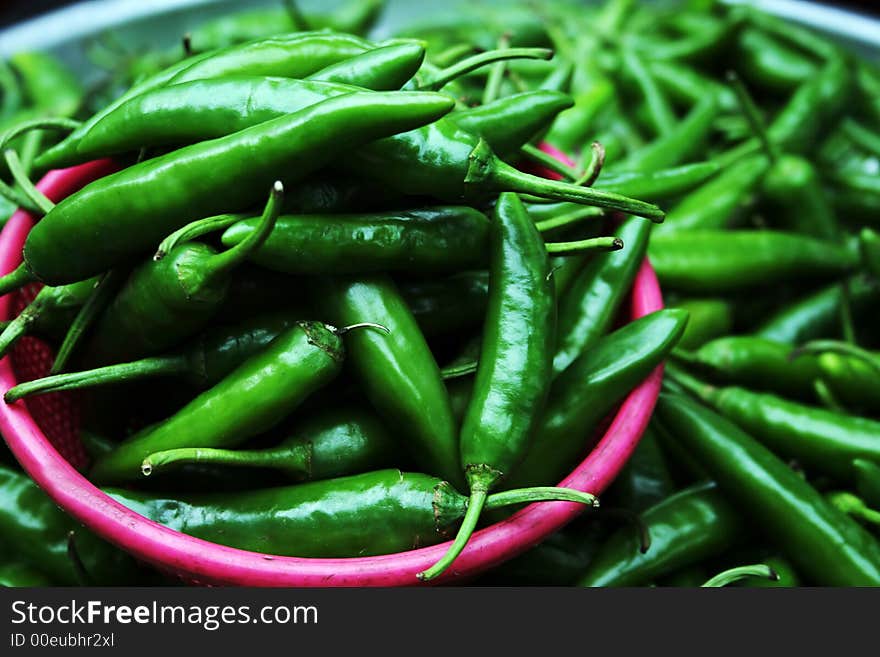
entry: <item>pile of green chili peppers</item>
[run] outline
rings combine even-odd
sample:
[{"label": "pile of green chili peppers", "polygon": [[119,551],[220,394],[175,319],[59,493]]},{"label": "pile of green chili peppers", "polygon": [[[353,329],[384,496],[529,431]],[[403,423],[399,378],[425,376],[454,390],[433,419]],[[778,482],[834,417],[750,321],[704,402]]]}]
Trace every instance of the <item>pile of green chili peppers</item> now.
[{"label": "pile of green chili peppers", "polygon": [[[0,216],[23,207],[39,219],[25,241],[21,266],[0,279],[0,294],[43,287],[0,331],[0,356],[27,338],[48,343],[55,357],[51,370],[6,392],[5,403],[28,405],[45,393],[76,394],[89,479],[132,510],[184,533],[224,545],[277,555],[346,557],[388,554],[454,539],[444,557],[413,580],[431,581],[453,566],[474,531],[531,502],[565,500],[582,504],[582,516],[530,551],[484,574],[476,584],[579,586],[880,586],[880,346],[875,309],[880,297],[880,68],[828,39],[747,7],[698,0],[473,6],[374,38],[384,3],[352,1],[331,14],[304,13],[294,4],[230,14],[191,29],[179,47],[138,51],[107,34],[88,53],[108,73],[102,85],[88,89],[47,53],[21,53],[0,66]],[[0,472],[0,579],[5,586],[162,583],[163,579],[69,520],[5,455]],[[588,453],[621,400],[665,362],[664,388],[639,447],[603,498],[557,485]],[[110,157],[118,169],[54,204],[32,184],[47,171]],[[636,274],[647,256],[657,273],[668,307],[622,325]]]}]

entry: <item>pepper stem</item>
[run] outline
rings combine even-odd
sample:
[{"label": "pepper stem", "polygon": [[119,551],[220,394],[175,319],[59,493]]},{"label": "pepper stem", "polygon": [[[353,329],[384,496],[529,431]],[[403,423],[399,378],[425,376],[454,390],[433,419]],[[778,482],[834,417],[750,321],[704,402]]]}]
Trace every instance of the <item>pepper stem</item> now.
[{"label": "pepper stem", "polygon": [[673,381],[698,398],[707,402],[712,403],[716,389],[686,372],[674,363],[666,363],[665,368],[665,372]]},{"label": "pepper stem", "polygon": [[880,357],[856,345],[844,342],[833,340],[813,340],[793,350],[789,355],[789,359],[792,360],[804,355],[819,355],[823,353],[835,353],[854,358],[864,363],[873,369],[880,373]]},{"label": "pepper stem", "polygon": [[537,230],[542,233],[579,223],[585,219],[596,218],[602,218],[606,215],[601,208],[587,206],[583,206],[575,210],[541,221],[535,223]]},{"label": "pepper stem", "polygon": [[579,174],[574,168],[567,165],[552,155],[531,144],[525,144],[520,149],[521,153],[532,161],[557,174],[565,178],[573,181],[579,178]]},{"label": "pepper stem", "polygon": [[579,186],[592,186],[598,178],[604,165],[606,153],[604,146],[599,141],[593,141],[590,147],[591,156],[588,163],[580,177],[575,180],[573,184]]},{"label": "pepper stem", "polygon": [[855,494],[843,491],[835,491],[825,495],[826,499],[835,507],[842,512],[852,517],[857,520],[871,524],[880,526],[880,511],[871,508],[859,497]]},{"label": "pepper stem", "polygon": [[265,242],[274,228],[277,219],[280,213],[284,195],[284,188],[281,181],[275,181],[271,190],[268,200],[256,229],[242,241],[233,247],[213,257],[208,266],[208,277],[233,269],[244,261]]},{"label": "pepper stem", "polygon": [[0,296],[4,295],[17,290],[27,284],[38,280],[30,271],[24,262],[15,269],[0,278]]},{"label": "pepper stem", "polygon": [[16,151],[12,149],[5,149],[4,156],[8,167],[13,179],[20,189],[22,193],[39,212],[45,215],[56,205],[51,201],[36,188],[30,180],[28,175],[23,166]]},{"label": "pepper stem", "polygon": [[172,233],[161,242],[153,257],[154,262],[164,258],[177,244],[191,241],[209,233],[225,229],[246,217],[242,214],[223,214],[202,219],[192,222]]},{"label": "pepper stem", "polygon": [[57,353],[49,373],[57,374],[64,370],[84,336],[113,298],[118,288],[127,275],[127,270],[121,269],[114,269],[106,273],[97,284],[89,297],[80,309],[67,331]]},{"label": "pepper stem", "polygon": [[779,581],[779,575],[769,566],[765,564],[755,564],[732,568],[716,575],[700,586],[703,587],[724,587],[741,580],[751,577],[760,577],[774,581]]},{"label": "pepper stem", "polygon": [[451,565],[464,549],[474,531],[487,499],[488,491],[484,488],[477,488],[471,492],[466,513],[458,532],[452,544],[443,557],[428,569],[417,574],[418,579],[422,581],[431,581],[443,573]]},{"label": "pepper stem", "polygon": [[19,384],[6,392],[3,398],[8,404],[23,398],[38,394],[91,387],[139,380],[150,377],[183,374],[188,371],[188,363],[185,357],[179,355],[146,358],[128,363],[117,364],[89,370],[54,375]]},{"label": "pepper stem", "polygon": [[482,164],[483,171],[469,172],[465,183],[473,182],[480,186],[485,186],[500,191],[510,191],[563,201],[569,201],[586,205],[606,208],[646,218],[656,223],[663,222],[665,214],[658,206],[611,192],[538,177],[517,170],[494,157],[479,163],[481,156],[485,158],[486,153],[477,153],[481,146],[477,146],[472,156],[472,163]]},{"label": "pepper stem", "polygon": [[52,292],[52,288],[43,288],[29,305],[25,308],[5,327],[0,335],[0,357],[5,356],[22,336],[27,334],[30,329],[43,313],[47,305],[47,300]]},{"label": "pepper stem", "polygon": [[538,59],[549,60],[553,55],[553,50],[542,48],[503,48],[501,49],[488,51],[471,56],[437,72],[431,77],[417,87],[418,91],[436,91],[455,79],[487,65],[502,61],[517,59]]},{"label": "pepper stem", "polygon": [[727,71],[727,79],[734,91],[741,110],[755,136],[758,138],[764,150],[771,162],[777,161],[780,156],[780,151],[777,145],[771,142],[764,121],[754,100],[735,71]]},{"label": "pepper stem", "polygon": [[151,454],[145,458],[141,466],[142,475],[147,476],[166,469],[189,464],[204,464],[246,467],[260,467],[280,470],[299,479],[309,478],[310,451],[307,445],[300,444],[291,447],[283,446],[271,449],[259,450],[238,450],[207,448],[181,448],[162,451]]},{"label": "pepper stem", "polygon": [[546,249],[549,254],[559,256],[574,256],[595,251],[616,251],[624,248],[624,243],[621,238],[612,236],[607,236],[567,242],[554,242],[546,243]]},{"label": "pepper stem", "polygon": [[513,489],[492,494],[486,500],[485,509],[490,510],[511,505],[551,501],[562,501],[578,503],[597,508],[599,504],[598,498],[592,494],[574,489],[562,487],[531,487],[525,488]]},{"label": "pepper stem", "polygon": [[[497,99],[500,94],[501,88],[507,67],[507,60],[503,59],[492,66],[489,72],[482,99],[482,104],[485,105],[492,102]],[[499,38],[498,45],[498,50],[510,50],[510,38],[509,34],[504,34]]]}]

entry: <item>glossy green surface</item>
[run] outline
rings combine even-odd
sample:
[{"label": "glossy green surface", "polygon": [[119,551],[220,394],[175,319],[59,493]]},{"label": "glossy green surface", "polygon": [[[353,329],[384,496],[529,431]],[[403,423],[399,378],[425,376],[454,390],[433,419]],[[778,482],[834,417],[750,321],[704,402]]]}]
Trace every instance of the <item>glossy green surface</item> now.
[{"label": "glossy green surface", "polygon": [[703,483],[681,491],[643,512],[640,516],[651,537],[651,544],[647,552],[641,553],[638,533],[630,526],[624,527],[610,537],[598,551],[587,570],[577,583],[581,586],[634,586],[647,585],[653,580],[722,553],[740,541],[745,531],[745,524],[738,513],[729,503],[722,492],[712,483]]},{"label": "glossy green surface", "polygon": [[232,447],[277,425],[313,392],[330,382],[340,372],[343,356],[341,339],[319,322],[302,322],[276,338],[263,350],[243,363],[213,387],[200,394],[167,420],[143,430],[123,443],[113,452],[97,460],[90,473],[91,479],[104,483],[136,480],[141,477],[141,463],[150,453],[180,447]]},{"label": "glossy green surface", "polygon": [[880,586],[880,545],[872,535],[825,500],[819,492],[768,450],[733,424],[706,408],[683,397],[661,394],[657,409],[659,420],[709,473],[727,498],[774,542],[810,583],[833,586]]},{"label": "glossy green surface", "polygon": [[[485,267],[489,228],[489,222],[480,211],[464,206],[418,208],[411,210],[355,214],[311,215],[300,214],[280,217],[266,242],[250,256],[253,261],[266,268],[290,274],[330,274],[365,273],[381,271],[452,272]],[[258,227],[260,219],[248,219],[231,226],[223,235],[223,245],[230,247],[240,243]]]}]

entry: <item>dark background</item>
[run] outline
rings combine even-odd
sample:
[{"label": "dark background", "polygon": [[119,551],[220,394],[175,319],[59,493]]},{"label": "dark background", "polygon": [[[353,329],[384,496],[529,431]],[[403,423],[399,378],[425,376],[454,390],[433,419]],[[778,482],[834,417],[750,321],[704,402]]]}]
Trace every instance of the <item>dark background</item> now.
[{"label": "dark background", "polygon": [[[8,25],[52,9],[70,4],[74,4],[75,0],[0,0],[0,26]],[[865,13],[880,14],[880,8],[876,0],[869,0],[860,2],[855,1],[830,3],[837,6],[860,10]],[[142,0],[148,3],[149,0]]]}]

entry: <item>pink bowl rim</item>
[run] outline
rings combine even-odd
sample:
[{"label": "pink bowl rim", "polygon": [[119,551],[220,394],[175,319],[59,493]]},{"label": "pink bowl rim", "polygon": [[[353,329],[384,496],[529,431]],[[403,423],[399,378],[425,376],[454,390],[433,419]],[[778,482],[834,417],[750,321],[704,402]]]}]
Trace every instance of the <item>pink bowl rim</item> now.
[{"label": "pink bowl rim", "polygon": [[[9,405],[0,399],[0,431],[24,470],[65,511],[100,536],[139,559],[195,583],[217,585],[307,587],[405,586],[419,584],[415,574],[434,563],[445,551],[449,543],[393,554],[372,557],[321,559],[267,555],[223,546],[182,534],[150,520],[125,507],[94,486],[56,451],[20,401]],[[524,552],[582,513],[583,506],[567,502],[549,502],[529,505],[507,519],[476,532],[464,552],[437,583],[448,583],[467,579]],[[628,395],[597,445],[560,485],[599,495],[614,479],[640,441],[661,389],[662,364]],[[115,170],[112,162],[104,160],[47,173],[37,186],[43,193],[56,202],[88,183]],[[20,264],[22,247],[34,220],[27,212],[17,211],[0,233],[0,271],[7,273]],[[661,291],[655,274],[646,257],[637,274],[631,295],[630,318],[635,319],[664,308]],[[9,356],[0,360],[0,396],[17,383]],[[0,318],[9,317],[11,295],[0,298]]]}]

